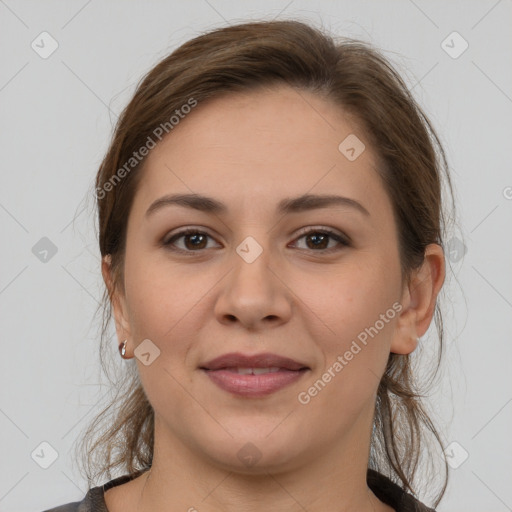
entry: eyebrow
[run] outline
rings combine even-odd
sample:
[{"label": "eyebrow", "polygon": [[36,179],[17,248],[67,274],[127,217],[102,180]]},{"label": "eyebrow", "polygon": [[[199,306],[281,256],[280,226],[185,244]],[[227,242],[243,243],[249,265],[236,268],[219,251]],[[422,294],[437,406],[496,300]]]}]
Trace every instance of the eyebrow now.
[{"label": "eyebrow", "polygon": [[[282,214],[297,213],[310,210],[324,208],[332,206],[343,206],[352,208],[367,216],[371,216],[366,208],[356,200],[346,197],[335,195],[320,195],[306,194],[295,198],[289,198],[281,200],[278,204],[277,209],[277,214]],[[213,198],[197,194],[175,194],[173,195],[166,195],[154,201],[149,207],[145,215],[147,217],[166,206],[176,205],[214,214],[227,214],[228,208],[222,203]]]}]

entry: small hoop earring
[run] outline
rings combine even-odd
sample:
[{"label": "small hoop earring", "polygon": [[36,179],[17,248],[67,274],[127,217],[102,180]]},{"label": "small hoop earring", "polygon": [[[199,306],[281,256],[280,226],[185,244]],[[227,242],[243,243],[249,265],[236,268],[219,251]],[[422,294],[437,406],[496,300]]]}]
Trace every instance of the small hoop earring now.
[{"label": "small hoop earring", "polygon": [[119,343],[119,351],[122,358],[125,358],[126,350],[126,345],[128,340],[124,340],[120,345]]}]

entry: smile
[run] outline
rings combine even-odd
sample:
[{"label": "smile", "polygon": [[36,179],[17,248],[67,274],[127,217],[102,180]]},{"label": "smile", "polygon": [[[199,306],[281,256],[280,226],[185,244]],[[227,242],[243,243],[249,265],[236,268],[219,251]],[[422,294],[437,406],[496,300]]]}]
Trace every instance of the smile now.
[{"label": "smile", "polygon": [[234,395],[255,398],[265,396],[278,391],[298,381],[310,368],[303,363],[282,355],[267,353],[254,354],[234,353],[226,353],[201,365],[199,369],[208,376],[211,382],[221,389]]}]

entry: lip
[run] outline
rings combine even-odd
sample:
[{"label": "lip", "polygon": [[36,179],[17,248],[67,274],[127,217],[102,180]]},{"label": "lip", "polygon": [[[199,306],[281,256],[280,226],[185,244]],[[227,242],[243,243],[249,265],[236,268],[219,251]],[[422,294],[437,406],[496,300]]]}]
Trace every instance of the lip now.
[{"label": "lip", "polygon": [[202,365],[201,369],[209,370],[213,371],[222,369],[242,367],[247,368],[263,368],[278,367],[283,369],[296,371],[304,368],[309,369],[306,364],[294,360],[286,357],[270,353],[264,353],[252,355],[247,355],[240,353],[227,353],[216,358]]},{"label": "lip", "polygon": [[[269,353],[258,354],[250,356],[239,353],[229,353],[216,358],[201,366],[200,370],[208,376],[212,382],[222,389],[235,395],[254,398],[266,396],[292,384],[301,378],[310,368],[302,363],[289,358]],[[279,368],[279,370],[263,374],[238,374],[236,368]]]}]

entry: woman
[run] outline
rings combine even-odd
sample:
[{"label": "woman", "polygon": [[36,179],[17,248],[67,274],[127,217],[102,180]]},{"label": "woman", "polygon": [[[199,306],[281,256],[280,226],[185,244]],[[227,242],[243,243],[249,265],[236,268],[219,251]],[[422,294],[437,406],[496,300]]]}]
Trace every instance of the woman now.
[{"label": "woman", "polygon": [[[424,408],[411,372],[411,356],[435,315],[441,344],[442,326],[437,301],[444,279],[442,179],[451,187],[443,151],[432,128],[395,71],[380,54],[361,42],[339,41],[299,21],[250,22],[214,30],[185,43],[150,71],[122,115],[97,176],[96,191],[99,213],[99,237],[107,306],[112,305],[121,357],[131,359],[114,420],[99,439],[93,440],[99,421],[92,425],[84,442],[90,483],[93,469],[111,479],[110,469],[118,468],[125,474],[89,491],[82,502],[61,506],[53,511],[279,511],[283,510],[378,511],[431,510],[415,496],[419,457],[428,432],[443,446]],[[438,505],[448,482],[446,476],[433,504]]]}]

